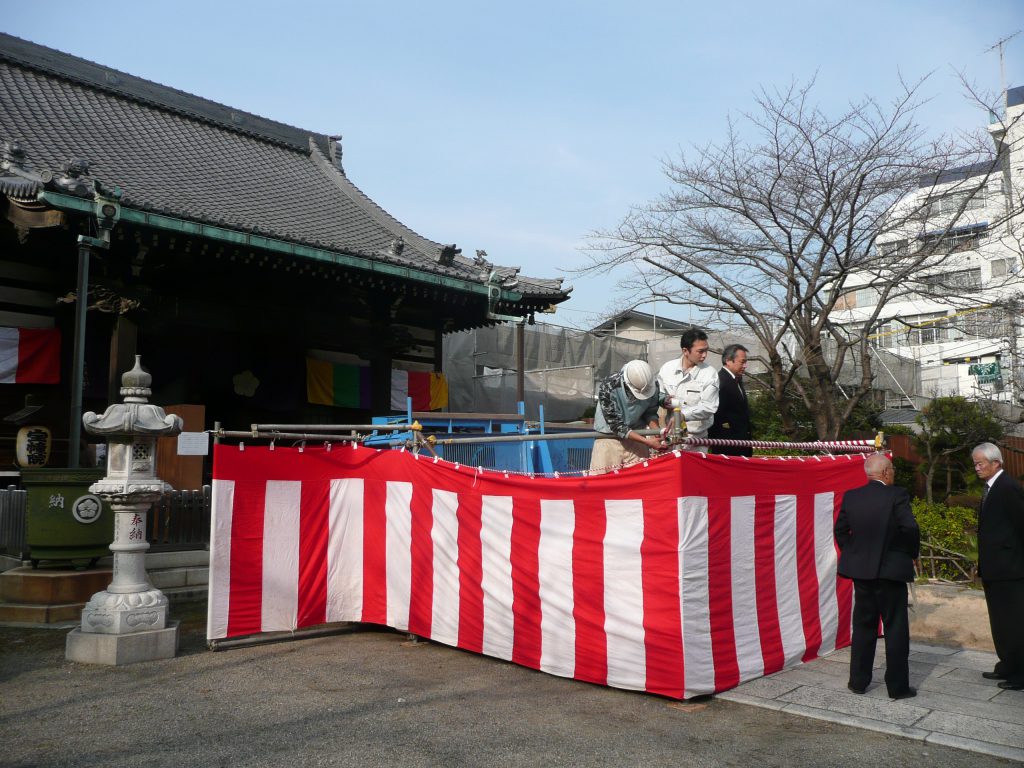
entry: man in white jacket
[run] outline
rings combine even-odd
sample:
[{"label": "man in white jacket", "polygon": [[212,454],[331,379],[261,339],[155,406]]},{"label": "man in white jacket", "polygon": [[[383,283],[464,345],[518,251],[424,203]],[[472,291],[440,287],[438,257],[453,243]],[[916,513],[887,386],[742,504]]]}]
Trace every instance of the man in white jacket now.
[{"label": "man in white jacket", "polygon": [[[666,394],[675,398],[681,407],[681,416],[685,422],[688,435],[692,437],[706,438],[719,404],[719,380],[717,371],[705,362],[709,347],[707,334],[700,329],[692,328],[683,333],[680,340],[681,356],[666,363],[660,368],[657,378],[661,388]],[[707,452],[707,447],[685,446],[689,450]]]}]

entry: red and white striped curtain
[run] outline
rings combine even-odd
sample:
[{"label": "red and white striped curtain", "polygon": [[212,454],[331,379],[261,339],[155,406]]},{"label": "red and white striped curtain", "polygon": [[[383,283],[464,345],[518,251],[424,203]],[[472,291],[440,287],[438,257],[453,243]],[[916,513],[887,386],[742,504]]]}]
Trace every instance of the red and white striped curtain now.
[{"label": "red and white striped curtain", "polygon": [[535,479],[456,465],[404,452],[347,447],[295,449],[220,445],[215,448],[208,638],[219,639],[342,621],[376,623],[555,674],[601,684],[683,698],[724,690],[850,644],[851,583],[837,580],[832,524],[843,492],[864,483],[863,456],[741,459],[687,452],[668,456],[612,474],[588,478]]}]

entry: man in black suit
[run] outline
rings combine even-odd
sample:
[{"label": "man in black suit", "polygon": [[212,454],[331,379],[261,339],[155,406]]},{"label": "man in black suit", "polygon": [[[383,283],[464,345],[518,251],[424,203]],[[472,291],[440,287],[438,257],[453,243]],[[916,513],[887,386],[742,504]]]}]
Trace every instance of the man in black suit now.
[{"label": "man in black suit", "polygon": [[876,453],[865,459],[868,484],[845,492],[834,528],[835,540],[841,551],[838,567],[838,574],[854,581],[854,600],[849,689],[858,694],[864,693],[871,682],[879,619],[883,625],[886,661],[885,682],[889,696],[894,699],[912,698],[917,691],[909,686],[909,632],[907,583],[914,579],[914,561],[919,555],[920,532],[912,511],[907,490],[893,486],[894,472],[892,463],[884,454]]},{"label": "man in black suit", "polygon": [[[748,350],[740,344],[730,344],[724,350],[722,356],[723,367],[718,371],[719,383],[719,405],[708,433],[709,438],[744,440],[752,440],[749,406],[743,382],[743,375],[747,365]],[[714,447],[711,452],[725,455],[742,456],[751,456],[754,450],[749,447]]]},{"label": "man in black suit", "polygon": [[993,671],[982,673],[983,677],[999,681],[999,688],[1024,691],[1024,575],[1024,492],[1018,482],[1003,470],[1001,450],[993,443],[982,443],[971,452],[976,474],[985,484],[979,516],[978,535],[979,574],[981,578],[989,614],[991,631],[998,660]]}]

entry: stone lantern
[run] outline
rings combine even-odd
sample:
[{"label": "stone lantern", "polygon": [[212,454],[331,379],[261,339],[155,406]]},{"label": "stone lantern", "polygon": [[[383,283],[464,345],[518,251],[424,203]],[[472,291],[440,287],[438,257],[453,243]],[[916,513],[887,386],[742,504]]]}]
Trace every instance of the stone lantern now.
[{"label": "stone lantern", "polygon": [[125,402],[112,405],[101,415],[90,412],[83,415],[83,425],[88,433],[105,437],[107,441],[107,475],[89,487],[90,491],[108,503],[114,513],[113,578],[105,591],[94,594],[83,610],[80,629],[72,630],[67,639],[66,658],[76,661],[117,665],[175,656],[177,646],[177,624],[167,625],[167,597],[149,582],[145,568],[147,514],[150,507],[170,487],[157,477],[156,456],[156,438],[177,435],[183,429],[180,416],[165,414],[162,408],[148,403],[152,376],[141,369],[140,356],[136,356],[135,367],[122,375],[121,393]]}]

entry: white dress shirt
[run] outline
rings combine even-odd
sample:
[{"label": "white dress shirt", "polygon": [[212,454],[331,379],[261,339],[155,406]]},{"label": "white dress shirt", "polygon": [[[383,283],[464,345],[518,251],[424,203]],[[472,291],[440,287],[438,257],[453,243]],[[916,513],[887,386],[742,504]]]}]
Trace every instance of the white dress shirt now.
[{"label": "white dress shirt", "polygon": [[705,363],[701,363],[684,371],[681,357],[666,362],[659,370],[658,381],[663,390],[680,401],[682,418],[686,423],[688,435],[696,437],[706,437],[719,404],[719,382],[717,370]]}]

